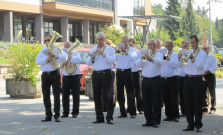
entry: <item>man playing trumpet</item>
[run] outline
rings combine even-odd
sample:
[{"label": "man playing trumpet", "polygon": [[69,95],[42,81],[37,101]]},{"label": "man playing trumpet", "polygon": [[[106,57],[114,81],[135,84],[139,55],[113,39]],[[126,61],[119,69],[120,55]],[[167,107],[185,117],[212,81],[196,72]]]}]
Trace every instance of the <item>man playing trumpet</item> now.
[{"label": "man playing trumpet", "polygon": [[[73,100],[73,109],[72,114],[71,112],[73,118],[77,118],[77,117],[79,113],[80,94],[80,75],[79,77],[80,71],[80,64],[82,59],[81,58],[78,52],[70,50],[69,51],[71,52],[65,52],[68,53],[68,59],[64,64],[63,68],[62,69],[63,74],[62,87],[62,92],[63,110],[63,115],[60,117],[63,118],[68,117],[69,113],[70,104],[70,93],[72,94]],[[71,42],[65,42],[64,45],[64,49],[67,49],[71,47]]]},{"label": "man playing trumpet", "polygon": [[46,115],[45,119],[42,120],[42,122],[52,121],[52,115],[53,115],[51,110],[50,91],[50,89],[51,85],[53,89],[54,101],[54,113],[55,111],[54,117],[56,122],[60,122],[59,115],[60,117],[60,74],[59,70],[52,66],[51,62],[55,59],[59,61],[60,62],[66,62],[67,60],[67,56],[64,52],[58,55],[59,56],[55,55],[59,50],[59,48],[53,48],[53,52],[51,52],[51,51],[46,54],[44,54],[44,51],[46,51],[48,46],[48,44],[51,40],[51,36],[50,35],[46,35],[44,38],[44,43],[45,43],[47,47],[46,47],[41,50],[40,51],[36,58],[36,64],[39,65],[40,65],[40,69],[42,72],[41,78],[42,84],[43,102],[44,102],[45,110],[45,115]]},{"label": "man playing trumpet", "polygon": [[154,40],[150,40],[148,43],[148,49],[152,49],[151,50],[149,54],[145,54],[144,56],[146,59],[147,60],[143,61],[140,59],[137,60],[136,63],[137,66],[142,67],[142,74],[143,78],[142,83],[142,91],[143,101],[144,115],[146,119],[146,123],[141,126],[152,126],[155,128],[159,127],[161,116],[161,80],[160,73],[163,56],[161,53],[155,51],[156,45],[156,41]]}]

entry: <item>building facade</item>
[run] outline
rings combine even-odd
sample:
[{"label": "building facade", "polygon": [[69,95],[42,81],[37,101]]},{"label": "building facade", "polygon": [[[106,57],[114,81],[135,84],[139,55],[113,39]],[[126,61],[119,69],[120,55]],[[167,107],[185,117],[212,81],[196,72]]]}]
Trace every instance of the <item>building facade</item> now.
[{"label": "building facade", "polygon": [[133,31],[133,24],[131,20],[125,20],[117,17],[119,16],[132,15],[146,15],[151,14],[151,4],[150,0],[0,0],[0,40],[12,42],[27,40],[37,40],[42,44],[44,35],[48,34],[52,35],[52,31],[54,30],[62,34],[62,38],[58,41],[75,41],[75,38],[78,38],[81,42],[91,44],[96,43],[95,35],[103,26],[112,24],[114,23],[119,25],[124,26]]}]

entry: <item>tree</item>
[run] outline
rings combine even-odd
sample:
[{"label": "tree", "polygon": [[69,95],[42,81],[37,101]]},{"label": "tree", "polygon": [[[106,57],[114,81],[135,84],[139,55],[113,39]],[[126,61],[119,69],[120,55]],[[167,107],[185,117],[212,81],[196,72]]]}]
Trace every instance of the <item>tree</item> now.
[{"label": "tree", "polygon": [[[179,38],[180,34],[180,21],[182,20],[178,19],[167,19],[166,21],[165,19],[164,26],[169,32],[169,33],[171,40],[175,40]],[[181,6],[178,0],[168,0],[167,2],[168,6],[166,8],[166,12],[165,10],[166,15],[169,15],[180,16]]]},{"label": "tree", "polygon": [[187,38],[185,39],[190,39],[188,38],[192,35],[198,35],[199,33],[199,28],[197,24],[197,19],[195,17],[195,11],[194,13],[192,5],[191,0],[188,0],[188,6],[187,4],[186,14],[183,18],[183,23],[182,21],[183,25],[182,23],[183,27],[183,32],[182,32],[184,36],[185,37]]},{"label": "tree", "polygon": [[219,34],[219,24],[218,17],[216,17],[215,26],[215,28],[218,32]]}]

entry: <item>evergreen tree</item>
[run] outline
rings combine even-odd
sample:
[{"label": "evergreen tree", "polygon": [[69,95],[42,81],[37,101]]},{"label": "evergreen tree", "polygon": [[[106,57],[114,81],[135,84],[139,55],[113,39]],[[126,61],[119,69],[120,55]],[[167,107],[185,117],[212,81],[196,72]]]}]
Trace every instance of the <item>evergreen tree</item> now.
[{"label": "evergreen tree", "polygon": [[199,33],[199,28],[197,24],[197,21],[195,17],[195,11],[194,13],[192,5],[191,0],[188,0],[187,8],[186,10],[186,14],[183,18],[183,23],[182,21],[183,25],[182,23],[183,27],[183,32],[181,33],[183,33],[185,38],[188,39],[190,39],[188,38],[192,35],[198,35]]},{"label": "evergreen tree", "polygon": [[[165,19],[164,26],[167,31],[169,31],[169,33],[171,40],[175,40],[179,38],[181,29],[180,21],[182,20],[179,19],[167,19],[166,21]],[[168,15],[180,16],[181,6],[178,0],[169,0],[167,1],[168,7],[167,5],[165,14]]]},{"label": "evergreen tree", "polygon": [[215,28],[219,34],[219,24],[218,17],[216,17],[215,26]]}]

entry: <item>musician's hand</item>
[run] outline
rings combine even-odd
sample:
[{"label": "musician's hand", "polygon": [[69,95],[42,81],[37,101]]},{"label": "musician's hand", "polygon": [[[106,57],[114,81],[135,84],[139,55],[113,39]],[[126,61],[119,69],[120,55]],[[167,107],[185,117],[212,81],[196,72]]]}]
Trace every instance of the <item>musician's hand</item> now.
[{"label": "musician's hand", "polygon": [[47,55],[50,57],[55,57],[55,56],[52,52],[48,52]]},{"label": "musician's hand", "polygon": [[123,48],[121,48],[121,51],[124,53],[126,53],[126,50]]},{"label": "musician's hand", "polygon": [[53,57],[48,57],[47,60],[49,62],[51,62],[53,59]]},{"label": "musician's hand", "polygon": [[91,57],[91,62],[94,63],[95,59],[95,57]]},{"label": "musician's hand", "polygon": [[184,54],[178,53],[178,59],[181,59],[183,55]]},{"label": "musician's hand", "polygon": [[102,49],[98,48],[97,48],[96,52],[97,50],[98,54],[103,55],[103,53]]},{"label": "musician's hand", "polygon": [[210,70],[206,71],[205,72],[204,74],[206,75],[212,72],[208,71]]},{"label": "musician's hand", "polygon": [[190,56],[191,61],[194,57],[193,55],[190,55]]},{"label": "musician's hand", "polygon": [[62,64],[66,66],[67,65],[69,61],[68,60]]}]

